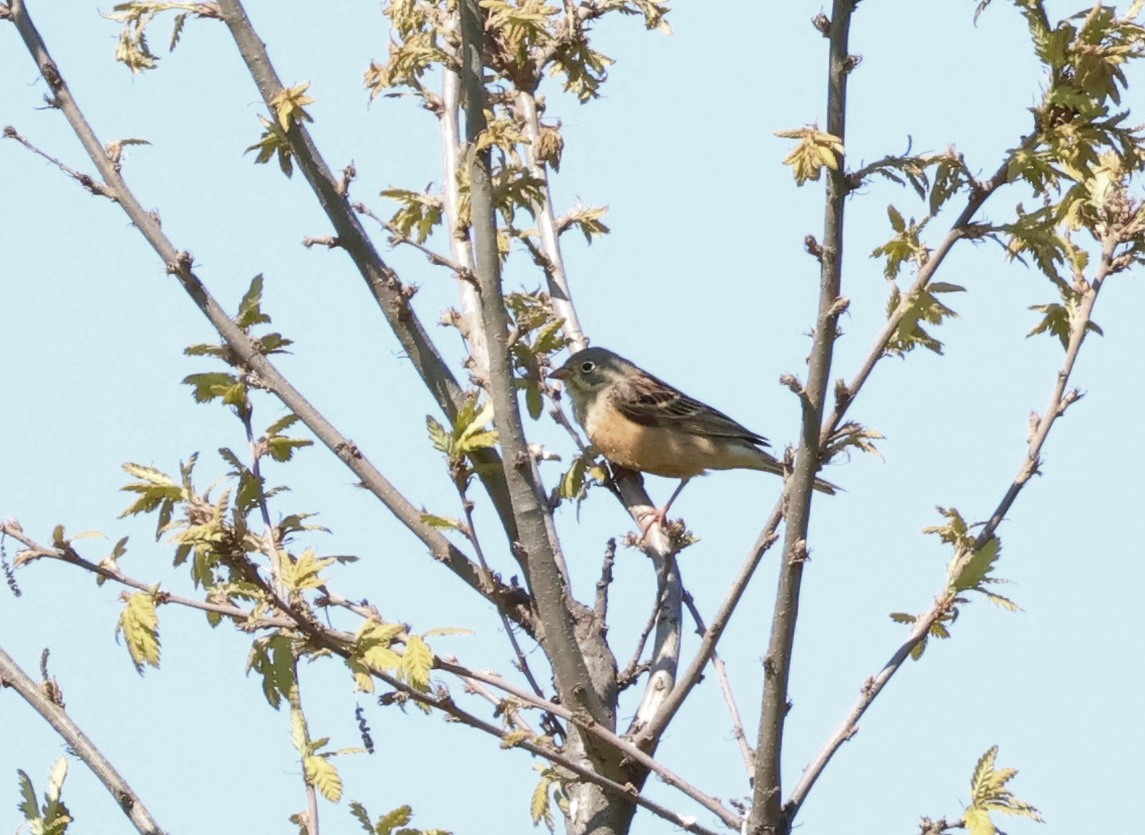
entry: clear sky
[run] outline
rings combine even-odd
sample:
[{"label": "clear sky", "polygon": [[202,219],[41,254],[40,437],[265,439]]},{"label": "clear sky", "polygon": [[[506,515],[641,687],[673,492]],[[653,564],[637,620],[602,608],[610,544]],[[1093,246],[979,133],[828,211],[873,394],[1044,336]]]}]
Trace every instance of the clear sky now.
[{"label": "clear sky", "polygon": [[[679,2],[668,38],[625,18],[601,25],[596,45],[617,60],[601,100],[582,107],[550,87],[548,115],[562,121],[567,148],[555,186],[559,212],[577,202],[607,206],[612,235],[590,247],[569,235],[564,246],[577,307],[588,335],[766,435],[780,448],[797,437],[798,404],[777,377],[803,371],[817,294],[817,264],[802,251],[805,234],[821,235],[821,183],[798,189],[781,161],[789,145],[772,132],[824,120],[826,43],[809,23],[820,3]],[[804,832],[910,833],[921,815],[958,817],[977,757],[998,743],[1000,764],[1021,770],[1011,787],[1061,833],[1119,831],[1139,782],[1141,677],[1136,618],[1145,571],[1135,520],[1141,500],[1135,420],[1142,412],[1141,279],[1130,273],[1108,283],[1095,315],[1106,336],[1086,341],[1074,381],[1087,394],[1053,430],[1042,476],[1027,487],[1001,530],[1003,591],[1024,608],[1014,615],[976,599],[943,642],[894,680],[813,792],[800,818]],[[180,352],[215,335],[122,214],[11,141],[0,143],[0,354],[7,395],[0,419],[0,512],[46,543],[56,522],[109,537],[80,544],[97,561],[120,535],[131,535],[125,571],[186,593],[189,581],[171,567],[173,548],[153,540],[154,521],[116,519],[128,502],[120,463],[131,460],[171,471],[197,449],[201,484],[226,472],[214,449],[243,447],[240,425],[217,406],[196,406],[181,378],[211,366]],[[415,503],[448,516],[458,511],[444,468],[424,434],[424,415],[435,412],[345,255],[299,244],[330,231],[306,185],[242,153],[258,138],[261,101],[221,23],[192,21],[156,73],[133,77],[113,60],[118,28],[90,7],[27,0],[52,53],[103,142],[135,136],[153,144],[127,150],[125,175],[177,245],[192,252],[210,289],[231,311],[254,274],[266,275],[265,307],[296,348],[280,367]],[[816,500],[784,747],[789,788],[906,633],[887,613],[924,611],[942,586],[948,551],[919,530],[938,521],[934,505],[957,506],[969,520],[989,516],[1024,457],[1028,413],[1046,405],[1063,354],[1056,340],[1023,337],[1036,321],[1028,306],[1057,299],[1040,274],[1003,261],[996,246],[961,244],[939,276],[968,289],[951,303],[961,316],[941,328],[945,357],[921,352],[880,366],[852,415],[886,435],[882,460],[860,454],[825,473],[847,492]],[[119,590],[62,565],[39,563],[17,575],[24,594],[0,604],[0,644],[33,674],[45,646],[71,713],[172,832],[280,832],[304,800],[287,718],[264,703],[259,682],[244,675],[248,638],[172,607],[161,609],[162,667],[138,677],[114,637]],[[856,12],[851,46],[864,60],[852,78],[847,152],[852,165],[888,154],[958,147],[973,170],[988,176],[1029,125],[1042,80],[1016,9],[999,0],[973,25],[974,0],[866,2]],[[356,746],[355,704],[365,704],[378,754],[339,760],[347,792],[375,813],[410,802],[418,825],[468,833],[528,833],[533,760],[466,729],[357,698],[341,665],[324,659],[304,671],[304,695],[314,735]],[[357,165],[354,195],[384,213],[383,188],[440,182],[436,122],[409,99],[367,100],[360,76],[386,50],[387,26],[377,3],[251,2],[248,10],[286,83],[311,82],[313,133],[331,166]],[[321,552],[362,557],[334,574],[336,588],[420,629],[464,625],[477,634],[437,639],[433,647],[474,667],[507,670],[510,651],[495,614],[444,570],[321,448],[269,475],[292,486],[273,512],[315,511],[333,534],[313,540]],[[773,476],[735,471],[696,481],[673,508],[702,539],[680,557],[686,584],[706,616],[715,609],[781,488]],[[926,211],[908,194],[880,184],[849,198],[844,291],[851,301],[833,377],[850,377],[883,320],[888,288],[871,250],[890,237],[887,202],[916,217]],[[666,762],[705,791],[727,799],[751,795],[719,692],[710,676],[682,712],[660,751]],[[77,169],[93,170],[59,114],[41,106],[45,89],[12,26],[0,26],[0,120]],[[27,770],[41,791],[62,743],[12,692],[0,694],[0,831],[17,827],[15,768]],[[752,737],[774,588],[773,553],[720,646]],[[580,509],[562,508],[558,522],[579,592],[591,590],[606,540],[632,528],[622,508],[601,490]],[[624,660],[651,604],[655,581],[644,558],[619,553],[611,633]],[[126,832],[119,810],[77,761],[64,791],[81,832]],[[413,252],[386,253],[404,279],[422,286],[415,307],[430,324],[456,299],[453,279]],[[324,833],[357,831],[344,805],[321,808]],[[570,440],[551,426],[534,426],[535,435],[570,460]],[[506,282],[533,289],[541,279],[520,255]],[[1140,122],[1145,78],[1136,66],[1125,102]],[[1003,217],[1028,194],[1001,192],[985,217]],[[715,825],[652,779],[652,794]],[[276,402],[260,401],[255,423],[265,426],[283,413]],[[641,812],[635,833],[665,833],[668,825]],[[452,360],[462,356],[455,334],[433,330]],[[650,477],[651,496],[663,502],[673,484]],[[168,29],[161,21],[150,40],[161,55]],[[1044,830],[1009,819],[1011,835]]]}]

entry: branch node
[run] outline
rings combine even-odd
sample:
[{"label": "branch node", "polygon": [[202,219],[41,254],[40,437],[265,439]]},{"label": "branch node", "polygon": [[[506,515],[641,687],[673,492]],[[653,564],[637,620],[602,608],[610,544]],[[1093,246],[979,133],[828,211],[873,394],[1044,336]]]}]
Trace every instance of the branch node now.
[{"label": "branch node", "polygon": [[822,13],[820,13],[811,18],[811,22],[814,28],[825,38],[830,38],[831,19]]},{"label": "branch node", "polygon": [[189,251],[183,250],[178,252],[174,260],[168,262],[165,266],[166,272],[170,275],[185,276],[190,274],[194,262],[192,254]]},{"label": "branch node", "polygon": [[303,238],[302,245],[308,249],[316,245],[323,246],[329,249],[337,248],[342,246],[341,241],[335,236],[308,236]]},{"label": "branch node", "polygon": [[336,192],[343,198],[348,198],[350,184],[356,177],[356,168],[352,162],[343,169],[341,179],[336,188]]},{"label": "branch node", "polygon": [[808,234],[804,239],[804,245],[805,251],[813,257],[822,264],[823,258],[823,249],[817,240],[814,235]]}]

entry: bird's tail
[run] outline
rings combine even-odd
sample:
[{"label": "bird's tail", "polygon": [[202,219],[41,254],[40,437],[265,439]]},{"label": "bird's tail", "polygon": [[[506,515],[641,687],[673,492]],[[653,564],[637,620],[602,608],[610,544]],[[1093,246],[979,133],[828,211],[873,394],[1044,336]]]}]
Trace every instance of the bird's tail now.
[{"label": "bird's tail", "polygon": [[[760,454],[754,458],[752,465],[753,468],[785,477],[786,473],[782,462],[762,450],[757,449],[754,451]],[[813,489],[824,494],[835,495],[843,489],[838,486],[821,478],[816,477],[813,483]]]}]

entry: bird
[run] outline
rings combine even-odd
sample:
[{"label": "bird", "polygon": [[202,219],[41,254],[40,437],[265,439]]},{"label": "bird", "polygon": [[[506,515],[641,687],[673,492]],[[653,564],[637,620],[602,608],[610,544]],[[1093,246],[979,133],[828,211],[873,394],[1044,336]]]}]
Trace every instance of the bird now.
[{"label": "bird", "polygon": [[[784,475],[784,464],[763,448],[771,446],[766,438],[750,430],[722,412],[686,394],[614,352],[599,346],[577,351],[547,376],[562,381],[572,401],[574,413],[595,448],[616,466],[682,480],[665,505],[654,514],[644,533],[655,523],[662,524],[671,505],[690,480],[711,470],[750,469]],[[812,486],[821,493],[834,494],[838,487],[818,477]]]}]

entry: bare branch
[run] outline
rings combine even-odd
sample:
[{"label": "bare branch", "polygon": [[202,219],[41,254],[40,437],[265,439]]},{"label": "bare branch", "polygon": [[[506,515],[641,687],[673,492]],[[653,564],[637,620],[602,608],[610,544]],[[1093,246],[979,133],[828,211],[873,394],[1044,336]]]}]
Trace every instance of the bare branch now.
[{"label": "bare branch", "polygon": [[[781,759],[784,721],[787,715],[788,683],[809,523],[813,483],[821,462],[820,431],[836,336],[842,273],[843,222],[847,185],[841,159],[838,167],[827,170],[818,313],[808,366],[801,435],[789,487],[783,561],[779,574],[770,641],[764,664],[765,680],[760,715],[752,804],[747,826],[749,832],[788,833],[791,823],[781,807]],[[827,132],[845,144],[845,124],[847,80],[853,64],[848,48],[851,15],[856,5],[855,0],[834,0],[829,34]]]},{"label": "bare branch", "polygon": [[[726,665],[713,647],[711,654],[711,660],[716,672],[720,688],[728,707],[733,729],[733,733],[739,745],[749,782],[754,776],[755,755],[747,740],[742,721],[727,674]],[[697,626],[696,633],[704,637],[706,630],[702,617],[691,595],[685,591],[684,602]]]},{"label": "bare branch", "polygon": [[537,159],[536,150],[539,145],[541,129],[536,99],[531,93],[519,89],[516,95],[517,110],[522,120],[529,143],[525,146],[527,165],[530,174],[543,184],[540,190],[543,195],[540,205],[534,207],[541,239],[541,247],[549,267],[545,271],[549,292],[556,315],[564,320],[563,331],[571,342],[574,351],[587,347],[588,343],[581,327],[571,300],[571,295],[564,265],[548,176],[548,167]]},{"label": "bare branch", "polygon": [[[472,276],[474,268],[473,250],[468,228],[464,227],[459,216],[462,137],[460,125],[460,76],[451,66],[443,66],[442,95],[442,108],[439,115],[443,163],[446,218],[454,260]],[[458,287],[462,313],[467,325],[463,333],[475,366],[474,373],[478,380],[487,381],[489,377],[489,354],[485,331],[480,326],[480,298],[475,282],[459,280]]]},{"label": "bare branch", "polygon": [[636,742],[643,747],[661,736],[693,688],[699,683],[705,667],[715,651],[716,646],[742,597],[763,556],[777,540],[776,530],[783,517],[783,507],[786,497],[786,492],[773,510],[745,561],[730,586],[711,623],[705,631],[695,655],[654,717],[637,735]]},{"label": "bare branch", "polygon": [[[13,688],[62,738],[70,750],[84,762],[103,785],[141,835],[163,835],[163,832],[139,796],[93,743],[87,737],[60,705],[49,696],[47,688],[43,689],[26,674],[4,650],[0,647],[0,686]],[[13,15],[18,17],[22,12],[22,0],[12,0]]]}]

